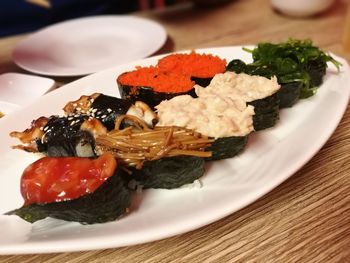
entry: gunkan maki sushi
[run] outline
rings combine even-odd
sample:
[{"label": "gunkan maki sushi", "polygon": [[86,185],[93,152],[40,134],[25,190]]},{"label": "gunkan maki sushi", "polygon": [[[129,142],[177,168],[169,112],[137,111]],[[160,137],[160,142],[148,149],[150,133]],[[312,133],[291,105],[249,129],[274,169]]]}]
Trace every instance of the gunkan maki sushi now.
[{"label": "gunkan maki sushi", "polygon": [[76,157],[44,157],[29,165],[24,171],[21,178],[21,192],[25,203],[22,207],[6,213],[8,215],[16,215],[31,223],[41,220],[48,217],[87,224],[102,223],[115,220],[122,216],[128,211],[130,204],[130,192],[124,185],[115,158],[110,153],[106,153],[95,159]]},{"label": "gunkan maki sushi", "polygon": [[197,97],[202,98],[217,96],[228,97],[232,99],[242,99],[250,105],[254,106],[255,115],[253,117],[254,128],[256,131],[268,128],[274,126],[279,118],[279,98],[277,93],[280,87],[275,76],[270,79],[259,76],[253,76],[243,73],[237,74],[233,72],[224,72],[226,73],[216,75],[207,87],[202,87],[198,85],[195,86]]},{"label": "gunkan maki sushi", "polygon": [[121,74],[117,79],[117,84],[122,98],[132,102],[139,101],[143,101],[152,108],[164,100],[170,99],[176,96],[188,94],[194,96],[195,94],[193,87],[195,83],[190,78],[190,76],[171,71],[164,71],[156,67],[151,66],[149,67],[140,67],[132,71]]},{"label": "gunkan maki sushi", "polygon": [[[212,156],[208,149],[213,140],[195,131],[181,127],[169,126],[158,126],[151,130],[139,119],[127,115],[119,118],[131,118],[136,122],[134,126],[130,126],[126,128],[118,128],[96,138],[96,149],[98,153],[111,152],[114,156],[127,172],[123,178],[128,182],[136,182],[144,188],[164,188],[168,189],[177,188],[183,185],[192,183],[204,174],[204,158]],[[116,122],[120,123],[121,119]]]},{"label": "gunkan maki sushi", "polygon": [[256,63],[247,64],[241,60],[237,59],[232,59],[234,60],[230,61],[227,67],[227,71],[231,71],[237,73],[245,73],[249,75],[256,75],[265,77],[270,79],[275,76],[277,77],[277,80],[281,87],[278,91],[279,103],[279,108],[284,108],[293,106],[299,99],[301,94],[301,91],[304,85],[302,79],[305,78],[302,73],[298,72],[290,74],[291,73],[280,73],[279,67],[274,64],[261,65]]},{"label": "gunkan maki sushi", "polygon": [[159,60],[157,66],[162,70],[168,72],[175,72],[184,75],[190,76],[193,81],[197,84],[203,86],[207,86],[211,80],[216,74],[225,72],[226,68],[226,60],[214,55],[210,54],[200,54],[193,51],[189,53],[177,53],[165,56]]},{"label": "gunkan maki sushi", "polygon": [[291,107],[300,99],[307,98],[315,94],[318,87],[322,84],[329,61],[339,70],[341,64],[328,54],[323,51],[318,47],[313,45],[312,40],[303,40],[289,39],[288,41],[279,43],[259,43],[254,49],[244,48],[244,50],[252,53],[253,63],[247,64],[238,59],[231,60],[227,67],[227,71],[233,71],[237,73],[243,72],[252,75],[259,75],[269,78],[276,76],[281,87],[278,92],[280,99],[280,108]]},{"label": "gunkan maki sushi", "polygon": [[167,126],[177,126],[195,130],[200,133],[209,137],[214,138],[214,142],[207,150],[212,151],[212,156],[207,160],[215,160],[233,157],[241,152],[244,148],[247,142],[248,136],[254,129],[253,125],[254,107],[248,104],[242,99],[235,99],[225,96],[218,96],[218,95],[194,98],[187,95],[178,96],[170,100],[162,102],[156,106],[159,120],[156,127]]}]

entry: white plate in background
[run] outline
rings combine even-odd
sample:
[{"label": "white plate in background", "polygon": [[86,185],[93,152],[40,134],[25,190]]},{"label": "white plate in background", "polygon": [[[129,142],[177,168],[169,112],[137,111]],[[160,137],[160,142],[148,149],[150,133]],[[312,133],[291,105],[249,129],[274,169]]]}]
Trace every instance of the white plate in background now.
[{"label": "white plate in background", "polygon": [[27,105],[32,102],[36,98],[41,96],[50,90],[55,86],[55,81],[49,78],[18,73],[5,73],[0,75],[0,101],[8,102],[14,104],[21,106]]},{"label": "white plate in background", "polygon": [[[88,225],[51,219],[47,219],[31,224],[24,221],[15,216],[0,215],[1,232],[0,239],[0,254],[42,253],[102,249],[132,245],[153,241],[190,231],[220,219],[250,204],[283,182],[311,159],[325,143],[338,125],[347,107],[350,89],[350,71],[346,60],[336,57],[343,65],[339,74],[332,65],[327,71],[324,83],[318,90],[315,96],[299,101],[294,107],[281,110],[279,122],[275,127],[254,133],[251,137],[245,151],[237,157],[211,163],[206,166],[206,173],[201,179],[203,187],[194,189],[148,190],[144,191],[138,207],[128,215],[116,221],[102,224]],[[100,92],[114,96],[119,96],[115,80],[118,75],[138,65],[142,66],[154,64],[159,57],[153,57],[113,68],[88,76],[66,85],[41,97],[34,103],[15,112],[2,121],[0,128],[0,162],[1,169],[0,178],[0,200],[7,200],[0,203],[0,214],[20,207],[23,203],[20,191],[20,177],[24,168],[39,157],[23,151],[11,149],[11,145],[18,144],[17,140],[11,138],[7,135],[14,130],[23,130],[29,126],[32,120],[44,115],[61,114],[62,108],[67,102],[95,92]],[[251,60],[251,55],[243,51],[241,47],[225,47],[221,48],[203,49],[197,51],[215,54],[229,61],[234,58],[243,60],[247,62]]]},{"label": "white plate in background", "polygon": [[148,19],[133,16],[123,15],[105,15],[101,16],[97,16],[74,19],[52,25],[41,30],[31,35],[18,44],[13,53],[13,60],[19,66],[29,71],[43,75],[58,76],[76,76],[89,74],[149,56],[160,48],[165,43],[167,35],[165,30],[160,24]]}]

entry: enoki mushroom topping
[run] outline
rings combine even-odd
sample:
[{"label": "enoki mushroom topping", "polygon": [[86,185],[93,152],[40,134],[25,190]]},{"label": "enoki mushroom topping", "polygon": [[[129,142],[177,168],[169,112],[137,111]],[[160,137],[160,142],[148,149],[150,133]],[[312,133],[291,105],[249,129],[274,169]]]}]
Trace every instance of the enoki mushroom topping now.
[{"label": "enoki mushroom topping", "polygon": [[[161,126],[150,129],[144,121],[136,117],[128,115],[123,115],[116,120],[115,129],[103,135],[97,136],[96,141],[96,150],[101,153],[108,151],[112,153],[122,164],[140,169],[142,168],[144,162],[155,160],[165,157],[169,157],[181,155],[204,157],[211,157],[211,152],[205,150],[210,146],[213,140],[199,133],[192,130],[180,127],[170,126]],[[134,125],[120,130],[120,126],[123,121],[132,122]]]}]

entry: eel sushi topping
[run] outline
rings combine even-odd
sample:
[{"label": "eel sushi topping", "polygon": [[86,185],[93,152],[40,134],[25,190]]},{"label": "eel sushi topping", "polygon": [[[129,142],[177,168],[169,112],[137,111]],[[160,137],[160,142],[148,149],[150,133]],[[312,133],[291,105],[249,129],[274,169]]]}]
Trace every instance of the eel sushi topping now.
[{"label": "eel sushi topping", "polygon": [[162,70],[168,72],[176,72],[183,75],[190,76],[193,81],[197,84],[204,86],[208,85],[213,77],[218,73],[222,73],[226,71],[226,60],[218,57],[211,54],[200,54],[193,51],[187,54],[181,53],[173,54],[166,56],[159,60],[157,66]]},{"label": "eel sushi topping", "polygon": [[[31,127],[22,132],[13,131],[9,136],[17,138],[22,142],[22,145],[17,145],[12,147],[32,152],[43,152],[49,156],[67,156],[90,157],[96,156],[95,149],[95,138],[100,135],[105,134],[110,130],[115,128],[116,117],[126,114],[132,115],[142,119],[149,127],[153,127],[157,119],[156,115],[145,103],[137,101],[134,105],[125,100],[97,93],[90,96],[81,96],[78,100],[67,103],[64,108],[65,116],[58,116],[42,117],[32,122]],[[126,121],[122,125],[129,125]]]},{"label": "eel sushi topping", "polygon": [[170,126],[158,126],[153,129],[148,128],[146,124],[141,120],[132,116],[126,115],[118,118],[117,123],[121,123],[125,117],[135,124],[123,129],[118,128],[96,138],[96,149],[98,153],[111,152],[118,161],[123,167],[127,171],[128,175],[125,179],[128,181],[136,180],[143,188],[177,188],[183,185],[188,184],[201,177],[204,173],[204,158],[210,158],[211,152],[207,151],[213,140],[192,130],[180,127]]},{"label": "eel sushi topping", "polygon": [[111,153],[105,153],[96,159],[73,157],[44,157],[29,165],[24,171],[21,178],[21,193],[24,199],[24,204],[21,208],[8,212],[7,215],[16,215],[31,223],[49,217],[70,221],[75,221],[84,224],[102,223],[115,220],[127,212],[130,204],[130,193],[124,186],[122,179],[118,172],[117,162]]},{"label": "eel sushi topping", "polygon": [[16,145],[11,148],[16,149],[24,150],[30,152],[38,152],[37,141],[42,139],[45,133],[44,130],[45,125],[49,122],[49,118],[45,117],[41,117],[37,119],[32,121],[31,126],[22,132],[14,131],[10,133],[10,136],[18,139],[24,144],[20,145]]},{"label": "eel sushi topping", "polygon": [[152,108],[157,105],[163,100],[169,99],[176,96],[186,94],[195,95],[193,87],[195,83],[191,80],[189,75],[185,75],[170,71],[163,71],[157,67],[151,66],[149,67],[139,67],[132,71],[121,74],[117,79],[118,88],[122,98],[132,102],[139,100],[144,102]]},{"label": "eel sushi topping", "polygon": [[156,115],[153,111],[148,105],[141,101],[135,101],[134,105],[131,101],[110,96],[98,93],[95,93],[89,96],[83,95],[78,100],[67,103],[63,109],[66,115],[69,116],[86,115],[91,118],[94,118],[101,121],[105,125],[108,130],[114,129],[116,117],[127,114],[135,116],[142,119],[147,123],[149,127],[153,127],[156,121]]},{"label": "eel sushi topping", "polygon": [[215,75],[210,84],[205,88],[198,85],[195,86],[196,94],[200,97],[204,98],[208,96],[226,96],[234,100],[241,99],[254,106],[255,114],[253,118],[254,128],[257,131],[274,126],[279,117],[279,99],[277,93],[281,87],[277,82],[277,78],[273,77],[270,79],[259,76],[253,76],[243,73],[237,74],[233,72],[226,72],[224,73]]},{"label": "eel sushi topping", "polygon": [[218,159],[229,158],[234,156],[243,150],[247,142],[248,135],[254,130],[253,124],[254,106],[248,105],[243,99],[233,99],[229,97],[217,95],[195,98],[187,95],[179,96],[167,101],[162,102],[156,106],[159,120],[156,126],[175,126],[184,127],[188,129],[192,129],[202,134],[215,139],[215,140],[208,150],[212,151],[212,155],[209,159],[213,160]]},{"label": "eel sushi topping", "polygon": [[22,132],[15,131],[10,133],[11,137],[17,138],[21,141],[22,145],[16,145],[12,147],[15,149],[19,149],[31,152],[42,152],[49,156],[53,156],[57,157],[62,156],[68,156],[91,157],[95,156],[94,149],[94,136],[97,134],[106,133],[107,131],[101,122],[95,119],[91,119],[86,115],[81,115],[62,117],[53,115],[48,118],[46,117],[41,117],[31,123],[31,127]]}]

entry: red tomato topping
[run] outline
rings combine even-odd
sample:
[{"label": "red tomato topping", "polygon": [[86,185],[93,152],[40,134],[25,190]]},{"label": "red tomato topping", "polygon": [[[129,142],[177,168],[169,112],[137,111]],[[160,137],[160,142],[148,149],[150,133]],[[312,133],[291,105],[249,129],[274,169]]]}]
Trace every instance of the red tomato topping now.
[{"label": "red tomato topping", "polygon": [[25,205],[36,203],[49,203],[62,201],[66,200],[75,199],[86,194],[94,192],[103,182],[113,175],[117,167],[117,162],[111,153],[105,153],[96,159],[83,158],[79,157],[44,157],[29,165],[23,172],[21,180],[21,193],[25,201]]}]

